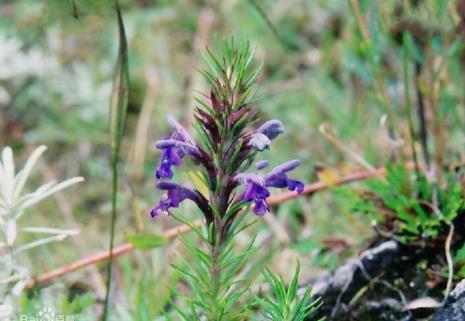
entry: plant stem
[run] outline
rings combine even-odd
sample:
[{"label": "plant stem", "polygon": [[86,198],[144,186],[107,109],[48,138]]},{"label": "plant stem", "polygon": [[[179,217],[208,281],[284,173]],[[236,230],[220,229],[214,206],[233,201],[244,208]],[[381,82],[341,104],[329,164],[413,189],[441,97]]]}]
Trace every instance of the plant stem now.
[{"label": "plant stem", "polygon": [[106,321],[108,317],[109,307],[110,292],[112,275],[113,251],[114,243],[114,239],[116,219],[117,192],[118,182],[118,173],[117,169],[118,157],[118,151],[113,151],[112,164],[112,197],[111,224],[109,246],[109,259],[107,267],[107,278],[106,287],[107,287],[104,305],[103,317],[102,320]]},{"label": "plant stem", "polygon": [[426,112],[425,110],[423,94],[420,88],[420,79],[422,66],[419,62],[415,62],[415,88],[417,100],[417,111],[419,120],[420,128],[420,140],[422,148],[423,156],[428,169],[429,169],[430,165],[430,159],[428,147],[428,133],[426,119]]},{"label": "plant stem", "polygon": [[217,321],[221,320],[220,311],[218,311],[218,296],[220,288],[221,265],[219,261],[220,247],[221,245],[216,242],[211,246],[211,257],[212,261],[211,276],[212,280],[211,293],[211,307],[210,314],[208,320],[212,320]]}]

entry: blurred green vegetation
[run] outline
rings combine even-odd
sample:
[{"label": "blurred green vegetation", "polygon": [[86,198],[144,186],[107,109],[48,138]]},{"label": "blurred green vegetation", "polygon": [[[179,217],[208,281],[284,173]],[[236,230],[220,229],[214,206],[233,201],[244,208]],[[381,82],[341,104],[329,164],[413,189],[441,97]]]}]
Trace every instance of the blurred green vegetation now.
[{"label": "blurred green vegetation", "polygon": [[[464,110],[463,48],[456,1],[436,0],[413,1],[327,0],[262,0],[189,1],[121,0],[120,5],[124,16],[129,48],[130,91],[128,116],[122,150],[120,197],[116,241],[118,245],[135,232],[158,233],[177,223],[170,218],[149,219],[148,210],[162,196],[154,188],[153,172],[159,156],[152,143],[167,133],[164,115],[171,114],[185,124],[190,124],[195,96],[207,88],[197,70],[202,67],[200,52],[206,45],[213,46],[225,37],[248,38],[256,48],[257,60],[264,62],[256,104],[262,119],[278,118],[285,124],[286,132],[265,155],[273,166],[294,156],[303,162],[297,173],[307,184],[322,178],[331,179],[363,168],[355,155],[376,167],[394,160],[409,161],[412,157],[409,144],[399,144],[399,140],[410,140],[404,86],[410,84],[410,103],[414,109],[416,133],[421,130],[416,111],[421,98],[424,102],[429,136],[426,153],[436,150],[440,166],[460,163],[464,158]],[[49,149],[36,180],[82,175],[87,180],[72,193],[65,192],[38,207],[30,222],[47,222],[51,226],[58,221],[81,230],[77,238],[43,248],[31,254],[28,260],[38,274],[106,248],[109,227],[111,175],[108,118],[111,81],[117,52],[118,38],[112,1],[69,0],[63,1],[18,0],[0,3],[0,146],[9,145],[24,159],[34,145],[46,144]],[[257,261],[291,277],[296,256],[301,260],[303,278],[307,279],[326,268],[332,268],[359,249],[372,235],[370,224],[372,217],[352,210],[353,184],[288,202],[274,209],[273,214],[290,239],[276,237],[276,231],[262,220],[252,231],[263,251]],[[114,298],[118,320],[151,320],[158,316],[169,302],[170,288],[183,285],[169,263],[185,250],[175,241],[159,250],[141,251],[116,260],[116,287]],[[91,273],[101,277],[101,269],[78,271],[60,280],[31,301],[63,302],[61,309],[84,309],[98,313],[99,285],[85,276]],[[349,150],[350,154],[336,146],[318,131],[321,124],[326,124],[327,131]],[[403,72],[403,36],[407,34],[409,79],[405,80]],[[187,204],[178,211],[189,218],[199,218],[192,205]],[[414,142],[421,161],[425,161],[421,139]],[[237,246],[246,245],[251,235],[242,235]],[[385,114],[389,115],[387,123],[379,122]],[[80,302],[71,304],[77,292]]]}]

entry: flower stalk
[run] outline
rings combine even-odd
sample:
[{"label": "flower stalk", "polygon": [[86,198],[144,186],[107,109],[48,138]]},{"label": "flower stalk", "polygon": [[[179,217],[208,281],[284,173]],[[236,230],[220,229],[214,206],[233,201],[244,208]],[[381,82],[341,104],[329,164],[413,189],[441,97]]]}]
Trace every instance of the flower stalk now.
[{"label": "flower stalk", "polygon": [[112,278],[112,271],[114,240],[117,214],[116,212],[117,202],[118,176],[118,162],[123,136],[128,102],[129,90],[129,80],[127,42],[123,20],[120,8],[117,1],[115,3],[115,9],[117,17],[119,36],[119,45],[118,56],[112,84],[112,91],[110,103],[110,125],[111,147],[112,153],[111,157],[112,177],[111,216],[111,222],[109,242],[109,252],[110,254],[107,269],[107,273],[106,292],[104,304],[102,320],[105,321],[109,318],[110,295]]}]

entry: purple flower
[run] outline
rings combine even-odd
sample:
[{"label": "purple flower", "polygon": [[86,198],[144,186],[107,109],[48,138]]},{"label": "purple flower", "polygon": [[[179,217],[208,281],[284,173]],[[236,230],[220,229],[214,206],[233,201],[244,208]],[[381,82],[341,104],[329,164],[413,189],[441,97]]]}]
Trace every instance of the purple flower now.
[{"label": "purple flower", "polygon": [[153,207],[150,213],[151,217],[156,217],[161,213],[165,213],[169,214],[170,208],[178,208],[180,203],[187,199],[189,199],[197,203],[201,201],[200,195],[196,192],[190,189],[184,187],[178,184],[170,182],[161,182],[156,185],[158,189],[167,191],[166,195],[162,197],[162,198],[157,205]]},{"label": "purple flower", "polygon": [[271,171],[264,177],[265,185],[270,187],[283,188],[287,188],[292,191],[296,190],[299,193],[303,192],[304,188],[304,184],[300,181],[291,179],[285,174],[294,169],[300,165],[300,160],[291,160],[281,165],[276,167]]},{"label": "purple flower", "polygon": [[254,212],[258,215],[262,215],[266,214],[269,210],[269,206],[266,201],[266,198],[270,196],[270,193],[266,187],[263,179],[257,175],[252,173],[244,173],[236,175],[235,180],[246,186],[246,190],[242,197],[244,202],[254,202]]},{"label": "purple flower", "polygon": [[173,177],[172,166],[180,166],[182,162],[182,158],[186,155],[198,155],[199,151],[194,142],[183,126],[176,121],[172,116],[167,117],[167,122],[175,129],[168,139],[158,141],[155,145],[157,148],[162,150],[161,160],[158,166],[155,174],[157,179],[165,178],[170,179]]},{"label": "purple flower", "polygon": [[266,122],[258,128],[256,132],[252,135],[249,144],[255,149],[259,151],[263,151],[265,149],[269,149],[271,144],[271,140],[275,139],[279,135],[284,132],[284,127],[281,121],[275,119]]},{"label": "purple flower", "polygon": [[235,176],[235,180],[246,186],[246,190],[241,199],[246,202],[254,202],[254,212],[258,215],[265,215],[269,210],[269,206],[265,200],[271,195],[267,187],[286,188],[292,191],[296,191],[300,194],[304,189],[304,185],[301,181],[290,179],[286,173],[296,168],[300,164],[299,160],[291,160],[273,169],[266,175],[262,178],[256,174],[250,173],[242,173]]}]

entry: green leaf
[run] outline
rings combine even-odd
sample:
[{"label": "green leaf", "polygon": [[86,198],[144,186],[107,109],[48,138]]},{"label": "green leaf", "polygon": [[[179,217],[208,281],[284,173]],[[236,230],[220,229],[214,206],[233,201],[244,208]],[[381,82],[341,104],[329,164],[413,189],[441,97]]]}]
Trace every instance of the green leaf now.
[{"label": "green leaf", "polygon": [[456,252],[455,257],[455,261],[461,262],[465,262],[465,244]]},{"label": "green leaf", "polygon": [[166,244],[168,240],[167,238],[161,235],[151,234],[134,234],[136,235],[131,235],[127,238],[128,240],[135,248],[140,249],[150,249],[160,247]]}]

